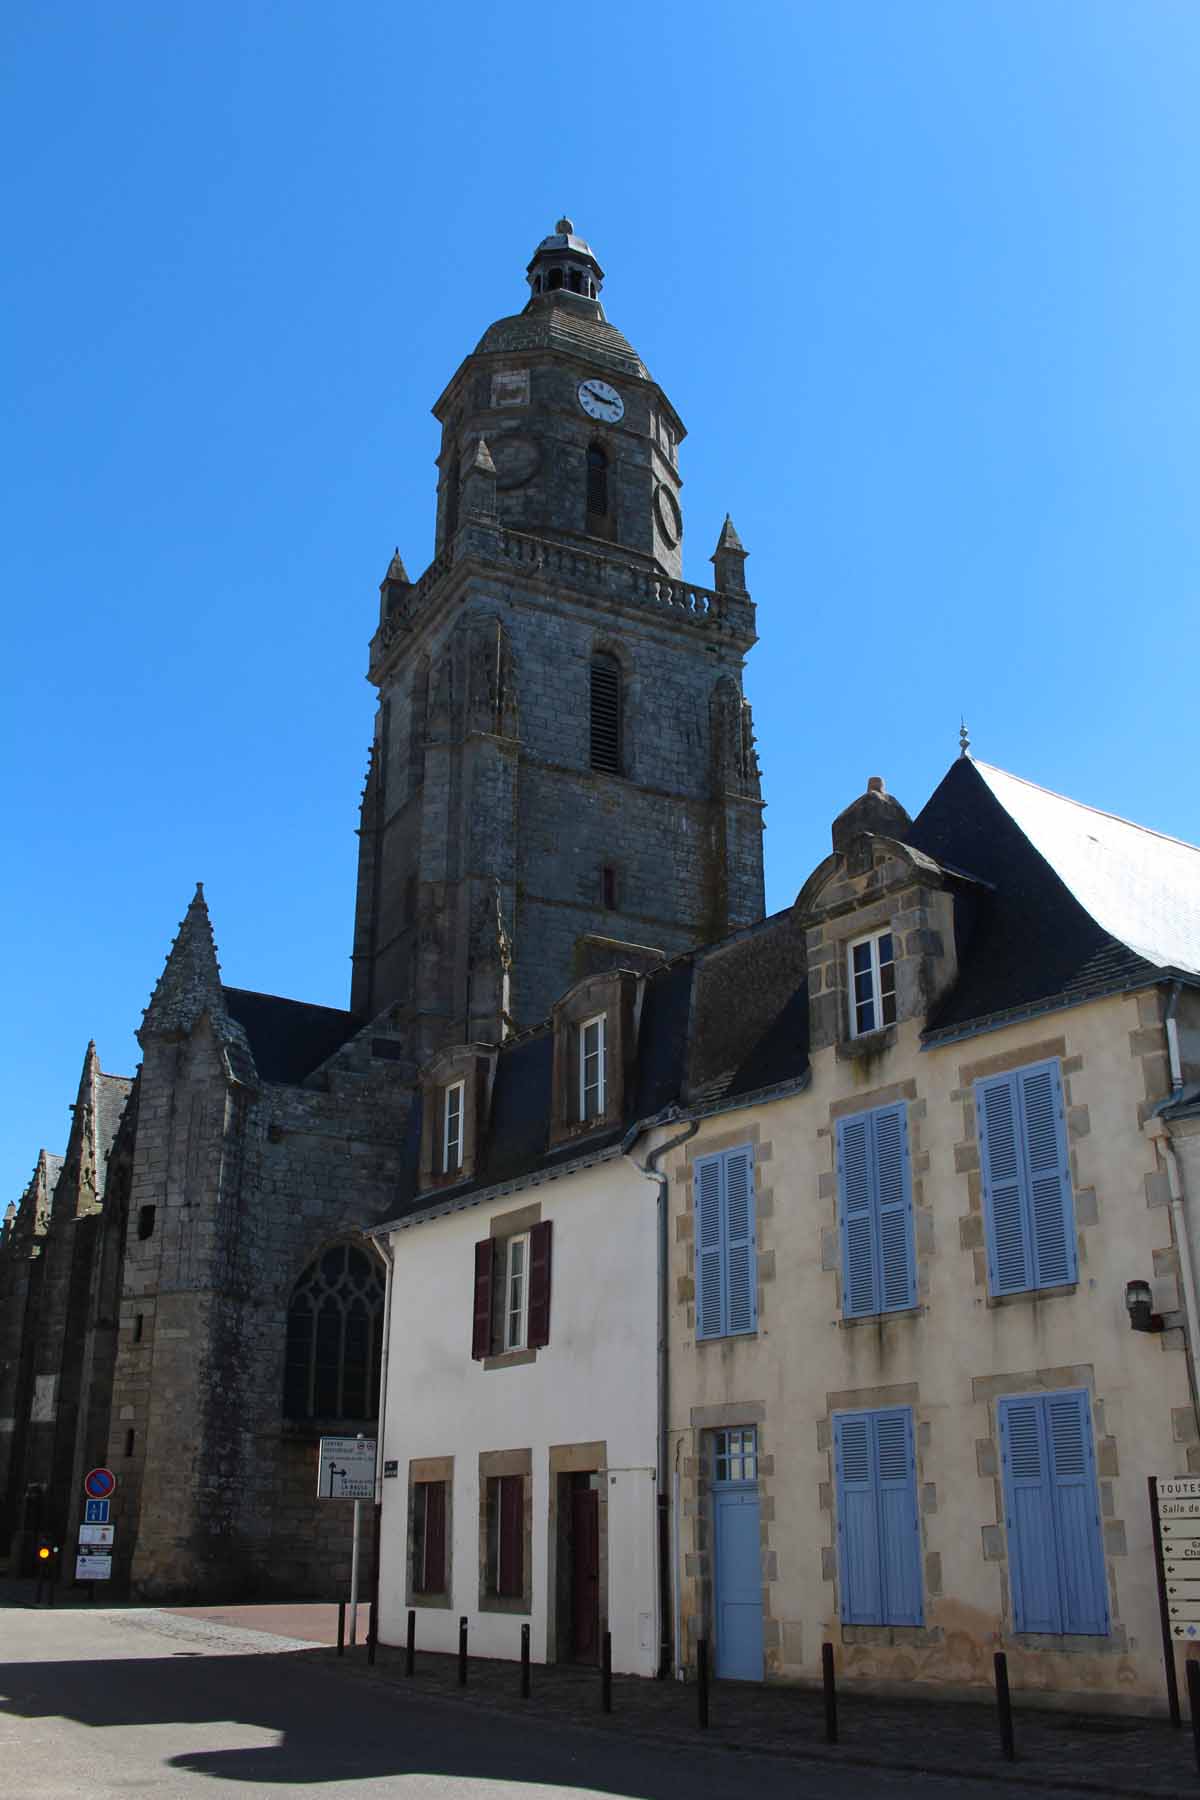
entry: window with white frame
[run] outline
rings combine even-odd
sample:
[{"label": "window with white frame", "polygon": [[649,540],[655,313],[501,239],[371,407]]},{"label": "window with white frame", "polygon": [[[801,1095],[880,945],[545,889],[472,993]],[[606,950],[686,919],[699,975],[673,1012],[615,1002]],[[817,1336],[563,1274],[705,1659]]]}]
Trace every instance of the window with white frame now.
[{"label": "window with white frame", "polygon": [[452,1172],[461,1169],[463,1160],[463,1120],[465,1084],[462,1080],[446,1085],[442,1092],[442,1172]]},{"label": "window with white frame", "polygon": [[505,1351],[525,1348],[527,1343],[530,1239],[527,1232],[508,1238],[504,1243],[503,1332],[503,1347]]},{"label": "window with white frame", "polygon": [[897,1017],[896,1004],[894,942],[892,933],[887,931],[857,940],[847,947],[850,998],[849,1017],[851,1037],[858,1037],[894,1023]]},{"label": "window with white frame", "polygon": [[600,1014],[584,1022],[579,1028],[579,1076],[580,1080],[579,1115],[582,1122],[602,1117],[606,1106],[606,1081],[605,1058],[606,1022],[604,1014]]}]

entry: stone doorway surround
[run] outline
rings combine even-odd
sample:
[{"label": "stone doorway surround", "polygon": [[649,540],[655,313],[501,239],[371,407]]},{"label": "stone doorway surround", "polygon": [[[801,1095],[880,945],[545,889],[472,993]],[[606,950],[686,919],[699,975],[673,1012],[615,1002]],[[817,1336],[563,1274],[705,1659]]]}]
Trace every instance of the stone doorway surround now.
[{"label": "stone doorway surround", "polygon": [[598,1490],[599,1578],[598,1608],[600,1642],[608,1628],[609,1596],[608,1564],[609,1560],[607,1482],[603,1475],[608,1463],[606,1441],[596,1441],[549,1447],[547,1545],[547,1662],[572,1662],[571,1565],[568,1537],[570,1518],[570,1482],[567,1478],[576,1474],[601,1474]]}]

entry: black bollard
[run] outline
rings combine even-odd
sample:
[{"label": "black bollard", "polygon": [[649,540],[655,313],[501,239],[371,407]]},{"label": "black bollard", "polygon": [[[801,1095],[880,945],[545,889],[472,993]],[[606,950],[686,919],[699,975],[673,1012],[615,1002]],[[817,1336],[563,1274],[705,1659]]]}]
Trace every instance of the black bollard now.
[{"label": "black bollard", "polygon": [[1198,1771],[1200,1771],[1200,1662],[1194,1659],[1188,1659],[1185,1664],[1185,1669],[1194,1746]]},{"label": "black bollard", "polygon": [[337,1653],[339,1657],[344,1655],[345,1645],[346,1603],[342,1600],[338,1605]]},{"label": "black bollard", "polygon": [[1006,1655],[1002,1650],[994,1653],[995,1683],[1002,1755],[1005,1761],[1016,1761],[1011,1703],[1009,1687]]},{"label": "black bollard", "polygon": [[528,1699],[530,1695],[530,1626],[527,1622],[521,1626],[521,1648],[520,1695],[522,1699]]},{"label": "black bollard", "polygon": [[406,1652],[405,1659],[405,1677],[413,1677],[415,1669],[415,1636],[416,1614],[414,1609],[409,1609],[407,1617]]},{"label": "black bollard", "polygon": [[605,1631],[602,1638],[601,1671],[601,1705],[603,1713],[612,1713],[612,1663],[611,1632]]},{"label": "black bollard", "polygon": [[698,1724],[700,1728],[707,1728],[709,1723],[709,1694],[708,1639],[703,1637],[697,1640],[697,1686]]},{"label": "black bollard", "polygon": [[458,1685],[464,1688],[467,1684],[467,1656],[468,1634],[468,1616],[461,1616],[459,1624],[458,1673]]},{"label": "black bollard", "polygon": [[376,1660],[377,1640],[377,1619],[378,1603],[377,1598],[371,1602],[368,1616],[367,1655],[368,1665],[374,1665]]},{"label": "black bollard", "polygon": [[834,1646],[826,1641],[822,1646],[822,1666],[824,1706],[825,1739],[827,1743],[834,1744],[838,1743],[838,1717],[834,1659]]}]

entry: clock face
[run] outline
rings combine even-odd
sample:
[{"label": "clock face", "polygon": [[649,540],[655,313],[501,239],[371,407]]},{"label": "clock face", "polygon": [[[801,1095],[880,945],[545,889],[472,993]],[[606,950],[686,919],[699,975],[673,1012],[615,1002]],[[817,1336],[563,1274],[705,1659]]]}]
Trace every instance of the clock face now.
[{"label": "clock face", "polygon": [[590,417],[609,423],[617,423],[624,415],[624,403],[617,391],[608,383],[597,378],[588,378],[580,383],[577,391],[580,405]]}]

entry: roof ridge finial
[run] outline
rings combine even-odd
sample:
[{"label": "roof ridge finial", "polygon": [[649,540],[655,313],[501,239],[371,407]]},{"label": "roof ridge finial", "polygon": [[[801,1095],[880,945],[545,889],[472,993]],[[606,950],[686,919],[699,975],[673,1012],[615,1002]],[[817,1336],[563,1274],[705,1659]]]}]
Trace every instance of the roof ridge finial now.
[{"label": "roof ridge finial", "polygon": [[970,742],[969,731],[965,724],[965,718],[960,714],[960,729],[959,733],[960,757],[967,758],[970,748]]}]

